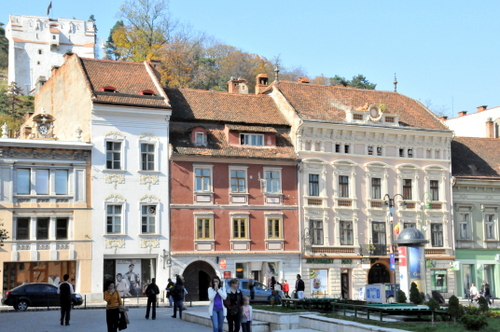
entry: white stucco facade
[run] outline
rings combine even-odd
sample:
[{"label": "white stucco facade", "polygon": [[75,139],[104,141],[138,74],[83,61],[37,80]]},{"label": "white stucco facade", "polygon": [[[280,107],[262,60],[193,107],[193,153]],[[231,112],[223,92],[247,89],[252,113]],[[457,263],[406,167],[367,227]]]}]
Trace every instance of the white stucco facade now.
[{"label": "white stucco facade", "polygon": [[39,16],[17,15],[10,15],[6,28],[6,36],[9,41],[9,58],[8,83],[16,82],[18,86],[26,94],[34,88],[39,77],[44,76],[46,81],[51,75],[52,66],[61,66],[64,61],[63,55],[69,51],[77,54],[82,57],[95,58],[94,46],[95,42],[95,27],[92,21],[59,18],[55,19]]},{"label": "white stucco facade", "polygon": [[487,123],[491,121],[492,122],[492,137],[499,138],[500,111],[500,107],[494,107],[489,109],[488,109],[446,120],[444,123],[454,132],[455,136],[480,137],[488,137]]}]

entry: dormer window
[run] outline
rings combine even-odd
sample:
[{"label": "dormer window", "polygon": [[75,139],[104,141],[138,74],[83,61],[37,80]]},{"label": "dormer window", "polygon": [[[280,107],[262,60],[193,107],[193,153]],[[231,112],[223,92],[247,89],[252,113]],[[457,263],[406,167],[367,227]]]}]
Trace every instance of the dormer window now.
[{"label": "dormer window", "polygon": [[363,120],[363,115],[361,114],[353,114],[353,120]]},{"label": "dormer window", "polygon": [[142,90],[144,91],[140,91],[139,94],[142,95],[154,96],[154,91],[150,90]]},{"label": "dormer window", "polygon": [[195,135],[195,145],[205,145],[206,140],[206,136],[204,132],[196,132]]},{"label": "dormer window", "polygon": [[263,146],[264,144],[264,135],[260,134],[253,134],[244,133],[240,134],[240,143],[241,145],[258,146]]},{"label": "dormer window", "polygon": [[109,86],[104,86],[106,87],[102,87],[100,90],[104,92],[115,92],[113,93],[117,92],[117,89],[115,87]]},{"label": "dormer window", "polygon": [[386,117],[385,118],[385,122],[388,123],[393,123],[395,122],[395,118],[394,117],[390,117],[388,116]]}]

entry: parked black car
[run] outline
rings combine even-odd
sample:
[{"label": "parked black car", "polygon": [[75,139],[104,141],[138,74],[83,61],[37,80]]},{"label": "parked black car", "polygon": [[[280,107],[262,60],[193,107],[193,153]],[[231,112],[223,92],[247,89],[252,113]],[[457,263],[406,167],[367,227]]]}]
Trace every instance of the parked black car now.
[{"label": "parked black car", "polygon": [[[5,305],[13,306],[15,310],[25,311],[29,306],[36,307],[60,306],[60,298],[57,292],[58,287],[48,283],[27,283],[16,287],[11,290],[6,292],[6,296],[2,298],[2,304]],[[72,302],[73,306],[82,304],[84,302],[80,294],[72,294]]]}]

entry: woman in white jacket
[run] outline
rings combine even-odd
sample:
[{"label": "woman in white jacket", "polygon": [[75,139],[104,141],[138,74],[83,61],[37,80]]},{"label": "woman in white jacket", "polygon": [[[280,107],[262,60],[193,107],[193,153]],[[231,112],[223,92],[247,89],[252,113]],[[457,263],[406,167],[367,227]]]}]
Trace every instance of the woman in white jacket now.
[{"label": "woman in white jacket", "polygon": [[211,287],[208,288],[208,294],[210,302],[209,309],[209,314],[211,318],[213,325],[213,332],[223,332],[223,326],[224,320],[227,315],[227,310],[222,302],[227,298],[227,294],[225,286],[221,281],[219,277],[215,276],[211,283]]}]

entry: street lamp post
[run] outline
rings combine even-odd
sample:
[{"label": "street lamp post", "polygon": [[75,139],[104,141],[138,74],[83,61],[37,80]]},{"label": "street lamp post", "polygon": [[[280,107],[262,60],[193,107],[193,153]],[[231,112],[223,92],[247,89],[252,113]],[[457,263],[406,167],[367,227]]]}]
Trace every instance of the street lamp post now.
[{"label": "street lamp post", "polygon": [[[388,214],[391,227],[391,250],[395,258],[394,243],[394,220],[393,216],[396,210],[395,207],[395,201],[396,197],[400,197],[403,201],[399,205],[406,208],[407,204],[404,200],[404,197],[400,194],[396,194],[391,197],[389,194],[386,194],[383,199],[384,199],[384,206],[389,207],[389,211]],[[396,272],[395,259],[394,257],[393,281],[393,285],[394,299],[396,300],[397,296],[396,291]]]}]

